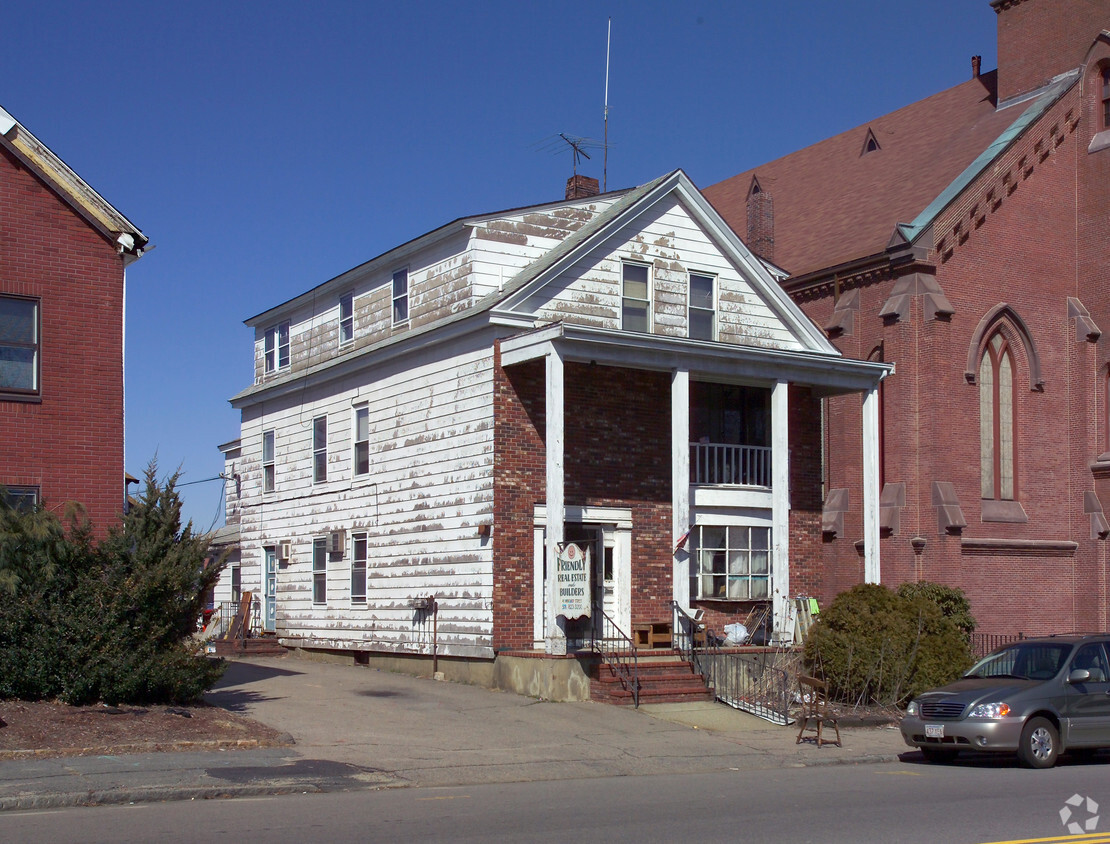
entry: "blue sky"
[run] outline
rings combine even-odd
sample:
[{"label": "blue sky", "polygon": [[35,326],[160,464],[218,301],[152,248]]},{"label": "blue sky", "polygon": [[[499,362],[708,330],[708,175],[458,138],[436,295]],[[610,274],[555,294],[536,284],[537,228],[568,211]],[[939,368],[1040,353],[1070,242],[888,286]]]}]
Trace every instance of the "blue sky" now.
[{"label": "blue sky", "polygon": [[[996,17],[987,0],[734,0],[730,2],[406,2],[45,2],[5,7],[0,38],[0,103],[149,236],[157,247],[129,269],[127,299],[127,468],[137,476],[155,453],[164,472],[180,466],[184,482],[213,478],[223,469],[218,444],[238,437],[239,419],[226,400],[252,381],[252,334],[242,322],[402,242],[458,217],[560,199],[573,165],[569,153],[553,154],[547,141],[558,133],[602,139],[607,19],[612,18],[608,188],[640,184],[679,166],[702,188],[968,79],[971,55],[982,55],[984,71],[996,67]],[[201,531],[222,522],[220,482],[183,486],[187,514]],[[602,178],[601,151],[579,171]]]}]

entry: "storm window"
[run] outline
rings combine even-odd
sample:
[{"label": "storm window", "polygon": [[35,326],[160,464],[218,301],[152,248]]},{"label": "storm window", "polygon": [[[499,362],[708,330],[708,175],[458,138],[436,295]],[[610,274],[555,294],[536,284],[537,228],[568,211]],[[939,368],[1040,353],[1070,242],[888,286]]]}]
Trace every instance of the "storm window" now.
[{"label": "storm window", "polygon": [[622,329],[646,333],[650,331],[650,302],[649,269],[646,265],[627,263],[622,263]]},{"label": "storm window", "polygon": [[367,596],[367,533],[355,533],[353,537],[353,553],[351,567],[351,604],[365,604]]},{"label": "storm window", "polygon": [[409,304],[408,273],[407,269],[402,269],[393,273],[392,282],[392,323],[396,325],[407,322],[409,318]]},{"label": "storm window", "polygon": [[353,294],[348,293],[340,298],[339,306],[340,310],[340,345],[351,342],[354,336]]},{"label": "storm window", "polygon": [[276,473],[275,468],[275,434],[273,430],[263,431],[262,450],[263,478],[263,492],[273,492],[275,488]]},{"label": "storm window", "polygon": [[326,590],[327,582],[327,539],[323,537],[318,537],[313,540],[312,569],[312,599],[314,604],[321,605],[326,604],[327,596]]},{"label": "storm window", "polygon": [[313,483],[321,483],[327,481],[327,415],[314,418],[313,423]]},{"label": "storm window", "polygon": [[691,339],[716,340],[716,279],[712,276],[702,274],[690,273],[689,278],[689,335]]},{"label": "storm window", "polygon": [[367,406],[356,409],[355,418],[354,445],[354,476],[361,476],[369,473],[369,415]]},{"label": "storm window", "polygon": [[33,396],[39,392],[39,359],[40,337],[39,302],[33,299],[5,296],[0,296],[0,392]]},{"label": "storm window", "polygon": [[267,373],[288,367],[290,362],[290,323],[286,321],[266,329],[265,340],[265,369]]}]

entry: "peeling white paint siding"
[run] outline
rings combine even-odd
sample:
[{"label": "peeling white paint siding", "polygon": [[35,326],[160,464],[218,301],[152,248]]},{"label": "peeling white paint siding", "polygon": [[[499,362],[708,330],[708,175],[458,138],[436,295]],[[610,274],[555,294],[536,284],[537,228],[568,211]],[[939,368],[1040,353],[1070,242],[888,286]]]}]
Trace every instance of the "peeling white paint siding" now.
[{"label": "peeling white paint siding", "polygon": [[[301,395],[244,411],[242,433],[243,508],[241,520],[244,588],[259,588],[263,548],[290,539],[292,558],[278,572],[277,635],[308,646],[429,653],[431,620],[410,606],[414,597],[437,595],[440,653],[445,655],[492,656],[492,545],[478,537],[477,524],[492,522],[493,492],[492,356],[488,348],[388,372],[366,371],[343,382],[308,386]],[[327,557],[327,605],[312,604],[312,541],[333,531],[344,532],[344,555]],[[368,534],[367,601],[365,606],[351,605],[352,533]],[[326,413],[328,420],[328,477],[324,483],[312,483],[312,419]],[[354,477],[353,438],[356,409],[365,406],[369,412],[370,474]],[[275,430],[276,492],[262,494],[261,432]]]},{"label": "peeling white paint siding", "polygon": [[524,307],[535,312],[539,323],[559,320],[609,329],[620,329],[622,282],[622,259],[651,265],[653,333],[677,336],[688,336],[688,275],[690,271],[715,275],[718,283],[718,339],[723,342],[794,351],[803,347],[736,265],[730,262],[677,198],[669,196],[574,265],[527,302]]},{"label": "peeling white paint siding", "polygon": [[593,197],[573,202],[484,220],[474,226],[471,248],[474,257],[473,294],[475,299],[497,292],[502,284],[506,284],[521,270],[545,254],[613,204],[614,198]]}]

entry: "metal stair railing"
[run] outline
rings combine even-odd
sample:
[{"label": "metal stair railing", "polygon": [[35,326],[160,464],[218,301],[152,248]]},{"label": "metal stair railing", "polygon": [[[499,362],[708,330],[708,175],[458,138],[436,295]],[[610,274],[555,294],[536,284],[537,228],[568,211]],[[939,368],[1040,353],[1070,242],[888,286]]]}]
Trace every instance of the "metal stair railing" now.
[{"label": "metal stair railing", "polygon": [[728,705],[777,724],[785,725],[793,722],[789,711],[792,695],[789,673],[778,665],[778,652],[764,651],[750,655],[726,652],[721,646],[723,639],[690,615],[676,602],[672,602],[675,618],[676,646],[685,658],[693,664],[696,672],[702,675],[708,688],[713,689],[717,700]]},{"label": "metal stair railing", "polygon": [[601,617],[601,636],[597,635],[596,624],[591,632],[591,649],[600,656],[602,660],[610,665],[626,689],[631,690],[634,707],[638,708],[640,685],[638,675],[637,652],[633,642],[603,610],[597,609]]}]

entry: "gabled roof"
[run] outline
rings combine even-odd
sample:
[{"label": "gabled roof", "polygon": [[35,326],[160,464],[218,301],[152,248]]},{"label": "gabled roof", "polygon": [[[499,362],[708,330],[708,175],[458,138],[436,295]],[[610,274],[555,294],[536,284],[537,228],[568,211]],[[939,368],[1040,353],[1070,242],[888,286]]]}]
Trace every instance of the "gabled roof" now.
[{"label": "gabled roof", "polygon": [[0,106],[0,144],[34,172],[63,200],[121,251],[137,258],[141,255],[149,239],[132,223],[80,177],[52,151],[4,109]]},{"label": "gabled roof", "polygon": [[[1039,114],[1058,98],[1069,83],[1058,80],[1034,99],[996,109],[997,72],[990,72],[804,149],[706,188],[704,194],[725,218],[744,228],[748,192],[754,177],[774,201],[774,261],[795,277],[884,252],[898,224],[915,224],[912,229],[903,229],[903,235],[919,234],[926,210],[940,211],[933,204],[963,177],[963,183],[994,157],[1021,132],[1010,131],[1033,113]],[[869,131],[873,133],[879,147],[861,156]]]}]

